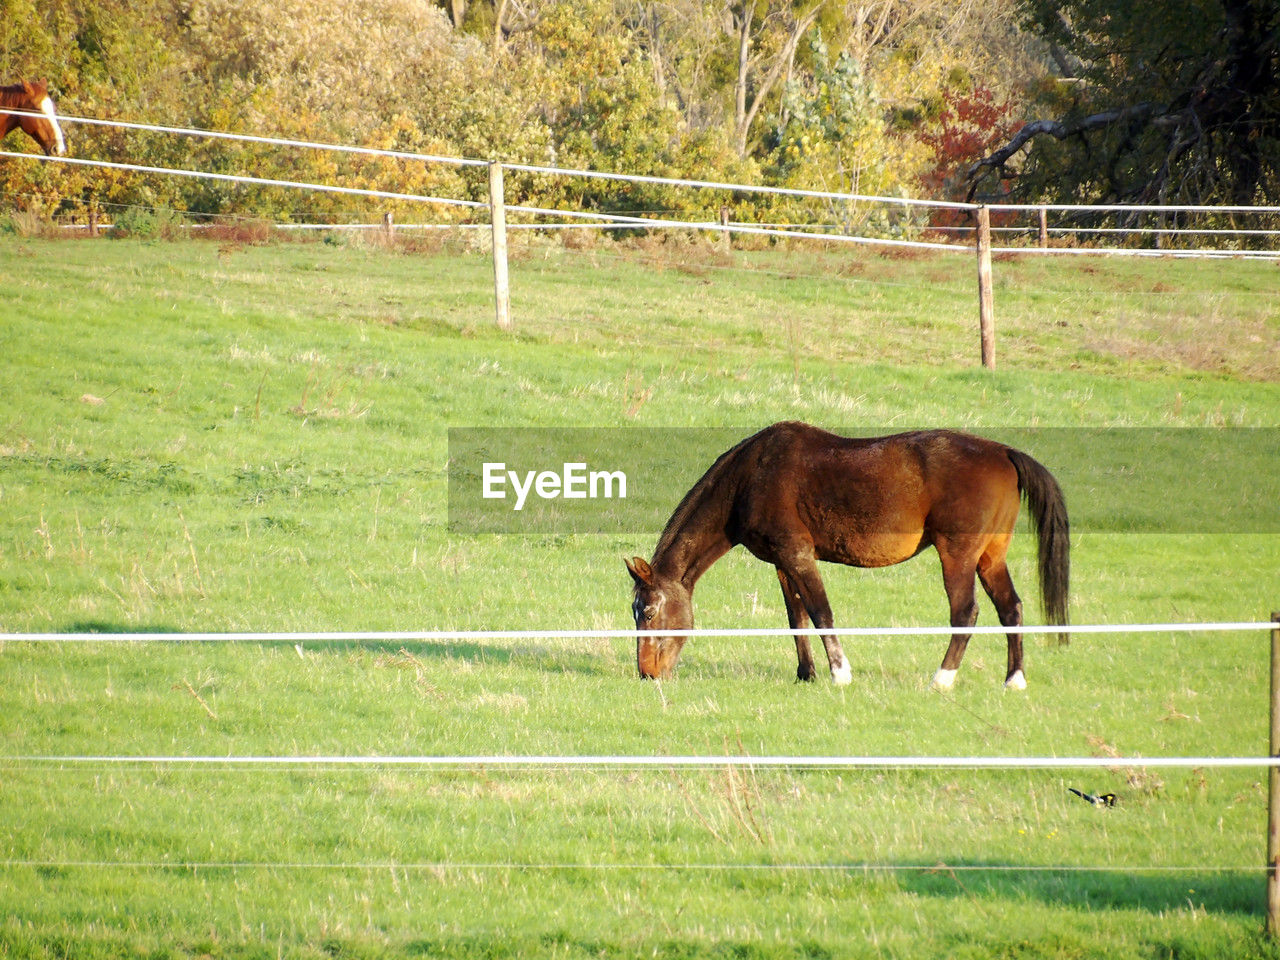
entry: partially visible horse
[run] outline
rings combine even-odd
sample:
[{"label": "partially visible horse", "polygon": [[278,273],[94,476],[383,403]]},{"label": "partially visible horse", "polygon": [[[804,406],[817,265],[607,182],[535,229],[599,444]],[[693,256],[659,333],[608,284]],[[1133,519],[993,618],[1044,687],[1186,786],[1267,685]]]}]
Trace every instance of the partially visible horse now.
[{"label": "partially visible horse", "polygon": [[[1021,500],[1025,497],[1037,535],[1039,581],[1046,620],[1066,626],[1069,576],[1069,524],[1063,493],[1051,473],[1027,454],[999,443],[954,431],[928,430],[867,439],[842,438],[802,423],[786,422],[768,427],[722,454],[676,507],[649,562],[637,557],[625,562],[634,582],[633,615],[640,631],[693,629],[692,591],[698,579],[719,558],[737,544],[776,567],[791,627],[829,630],[835,625],[818,566],[820,559],[860,567],[880,567],[900,563],[933,546],[939,555],[953,628],[971,628],[977,620],[975,573],[1008,630],[1006,688],[1024,689],[1021,604],[1005,562]],[[637,662],[641,677],[670,677],[685,641],[683,636],[638,637]],[[956,630],[933,683],[944,690],[953,683],[971,634]],[[822,633],[833,683],[849,684],[852,674],[837,637]],[[795,637],[800,680],[813,680],[816,674],[807,636]]]},{"label": "partially visible horse", "polygon": [[[49,94],[46,80],[23,82],[14,85],[0,86],[0,139],[17,127],[34,139],[46,155],[66,154],[66,145],[53,102]],[[4,108],[30,112],[22,114],[8,113]]]}]

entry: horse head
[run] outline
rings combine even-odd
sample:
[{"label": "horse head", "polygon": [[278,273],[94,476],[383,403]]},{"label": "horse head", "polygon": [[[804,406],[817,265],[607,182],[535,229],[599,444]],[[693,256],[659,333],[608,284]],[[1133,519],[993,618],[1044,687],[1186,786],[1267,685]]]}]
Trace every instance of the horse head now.
[{"label": "horse head", "polygon": [[40,80],[33,82],[22,81],[21,87],[27,103],[21,105],[23,109],[38,112],[40,116],[24,115],[15,117],[19,127],[36,141],[47,156],[66,154],[66,145],[53,103],[48,91],[47,81]]},{"label": "horse head", "polygon": [[[693,628],[693,616],[690,590],[678,580],[660,576],[642,558],[636,557],[625,562],[634,583],[633,613],[638,631],[687,630]],[[682,636],[640,636],[637,641],[637,664],[641,677],[651,679],[663,679],[671,676],[686,638]]]}]

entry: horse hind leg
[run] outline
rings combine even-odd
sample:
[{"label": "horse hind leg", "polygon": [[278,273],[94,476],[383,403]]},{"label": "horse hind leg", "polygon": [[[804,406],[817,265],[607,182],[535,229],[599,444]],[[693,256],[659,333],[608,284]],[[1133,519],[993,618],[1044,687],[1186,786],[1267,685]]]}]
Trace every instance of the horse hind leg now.
[{"label": "horse hind leg", "polygon": [[[1020,627],[1022,623],[1022,603],[1015,589],[1004,559],[980,565],[977,572],[984,589],[996,608],[1001,624],[1007,627]],[[1006,689],[1026,690],[1026,681],[1023,669],[1023,646],[1021,630],[1011,630],[1007,633],[1008,647],[1007,670],[1005,683]]]},{"label": "horse hind leg", "polygon": [[[945,587],[950,606],[950,625],[954,628],[972,628],[977,621],[978,611],[975,593],[975,578],[976,566],[973,562],[952,556],[940,549]],[[952,688],[959,667],[967,647],[971,634],[957,632],[952,634],[951,640],[941,665],[933,679],[933,686],[943,690]]]},{"label": "horse hind leg", "polygon": [[[791,584],[786,574],[781,568],[777,568],[777,575],[780,583],[788,616],[789,626],[793,629],[802,629],[808,627],[810,622],[800,594]],[[797,680],[811,682],[816,679],[816,670],[808,637],[799,634],[794,637],[798,661]]]}]

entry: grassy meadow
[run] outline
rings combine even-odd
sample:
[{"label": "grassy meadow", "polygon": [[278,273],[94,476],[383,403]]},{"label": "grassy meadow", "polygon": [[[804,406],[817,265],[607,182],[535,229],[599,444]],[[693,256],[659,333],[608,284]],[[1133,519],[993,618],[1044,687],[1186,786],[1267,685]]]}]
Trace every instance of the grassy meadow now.
[{"label": "grassy meadow", "polygon": [[[1006,258],[995,263],[998,370],[977,365],[975,269],[970,257],[799,250],[726,251],[703,241],[512,241],[512,335],[494,329],[489,259],[458,238],[392,246],[334,238],[327,242],[55,240],[0,234],[13,278],[0,305],[0,632],[102,632],[105,642],[0,644],[0,957],[65,957],[1200,957],[1280,955],[1262,933],[1266,781],[1260,770],[912,771],[447,768],[49,761],[54,757],[560,754],[1258,756],[1267,752],[1267,644],[1263,633],[1105,635],[1027,639],[1028,692],[1003,691],[1004,640],[975,637],[952,692],[927,688],[946,644],[939,637],[848,639],[852,685],[796,684],[788,639],[693,639],[670,683],[634,679],[634,643],[614,638],[410,643],[110,643],[118,632],[630,628],[626,556],[650,554],[657,535],[463,535],[447,530],[448,427],[738,427],[744,435],[776,419],[802,419],[833,429],[1068,427],[1280,428],[1280,266],[1264,262]],[[1257,620],[1280,607],[1280,538],[1274,529],[1195,529],[1170,489],[1168,529],[1135,533],[1074,531],[1072,617],[1078,623]],[[935,554],[883,571],[823,570],[840,625],[942,624],[947,608]],[[773,571],[737,550],[710,570],[694,595],[701,627],[786,625]],[[1017,538],[1010,559],[1031,622],[1039,622],[1032,538]],[[1082,804],[1067,787],[1119,794],[1112,810]],[[1204,480],[1205,464],[1185,464],[1187,485]],[[984,596],[979,624],[996,622]]]}]

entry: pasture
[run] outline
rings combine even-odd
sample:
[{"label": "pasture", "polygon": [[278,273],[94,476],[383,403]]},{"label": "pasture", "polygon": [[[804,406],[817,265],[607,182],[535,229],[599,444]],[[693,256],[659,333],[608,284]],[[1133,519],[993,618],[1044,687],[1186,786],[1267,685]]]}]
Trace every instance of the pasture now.
[{"label": "pasture", "polygon": [[[946,641],[915,637],[846,639],[852,684],[797,684],[789,639],[691,639],[674,681],[636,680],[634,641],[607,638],[413,643],[0,644],[0,954],[16,957],[710,956],[715,957],[1271,957],[1280,952],[1262,936],[1265,779],[1259,770],[923,771],[417,768],[42,762],[17,758],[85,756],[361,756],[503,754],[1258,756],[1267,753],[1267,645],[1262,633],[1028,637],[1026,693],[1003,691],[1004,638],[975,637],[952,692],[927,688]],[[490,261],[459,238],[392,247],[358,242],[54,240],[0,233],[0,250],[19,279],[0,306],[0,630],[70,632],[628,628],[632,625],[625,557],[650,554],[659,530],[622,534],[463,535],[446,530],[449,426],[736,427],[800,418],[829,428],[1280,427],[1280,327],[1273,262],[1006,258],[996,263],[997,371],[979,368],[972,258],[774,250],[727,252],[696,241],[556,244],[521,237],[512,251],[513,336],[493,328]],[[1156,532],[1073,531],[1072,619],[1078,623],[1258,620],[1280,606],[1280,538],[1272,531],[1194,528],[1170,491],[1169,528]],[[838,626],[943,624],[947,607],[933,551],[903,565],[875,571],[823,568]],[[704,576],[694,599],[700,627],[786,626],[774,571],[736,550]],[[1031,624],[1039,622],[1032,537],[1021,526],[1010,561]],[[1067,787],[1119,794],[1112,810],[1085,805]],[[1204,480],[1204,464],[1184,464],[1188,486]],[[984,596],[979,625],[996,622]]]}]

